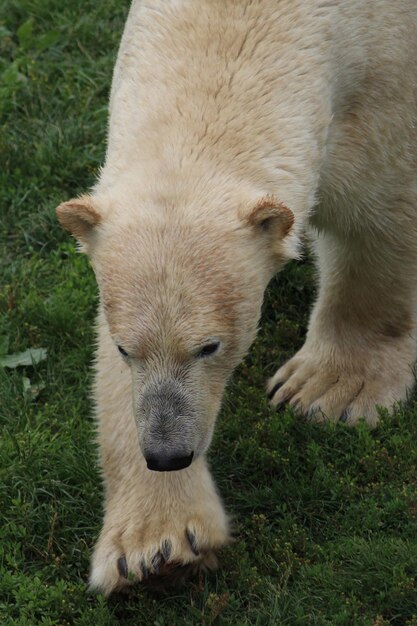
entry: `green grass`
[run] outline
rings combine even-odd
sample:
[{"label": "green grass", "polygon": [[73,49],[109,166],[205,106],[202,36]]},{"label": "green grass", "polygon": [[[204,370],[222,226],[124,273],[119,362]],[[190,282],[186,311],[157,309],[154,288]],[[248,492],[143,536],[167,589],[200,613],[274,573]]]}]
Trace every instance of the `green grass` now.
[{"label": "green grass", "polygon": [[0,623],[7,626],[148,624],[154,626],[182,624],[291,625],[417,626],[417,406],[415,398],[392,419],[385,419],[374,433],[362,425],[352,431],[343,425],[319,427],[296,420],[288,411],[275,412],[268,407],[263,391],[264,379],[302,344],[314,292],[314,271],[308,263],[292,264],[272,285],[265,304],[262,332],[249,356],[231,381],[210,454],[213,473],[236,525],[237,541],[221,553],[221,569],[160,598],[139,587],[129,596],[106,599],[86,593],[90,551],[100,528],[102,499],[89,401],[96,287],[89,265],[55,221],[54,206],[86,189],[93,183],[105,151],[106,107],[113,63],[127,8],[126,0],[85,1],[69,0],[0,0],[0,259],[0,352],[11,354],[31,348],[47,348],[47,359],[36,365],[0,371]]}]

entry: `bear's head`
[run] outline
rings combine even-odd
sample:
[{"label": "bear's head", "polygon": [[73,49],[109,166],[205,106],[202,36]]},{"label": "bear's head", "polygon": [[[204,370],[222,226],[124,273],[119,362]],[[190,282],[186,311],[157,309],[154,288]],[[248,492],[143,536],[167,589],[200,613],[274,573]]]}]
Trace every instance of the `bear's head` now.
[{"label": "bear's head", "polygon": [[101,310],[114,343],[114,361],[123,358],[132,371],[133,415],[137,425],[140,447],[150,470],[176,470],[187,466],[208,449],[227,380],[246,353],[256,335],[264,292],[269,281],[287,258],[296,256],[297,239],[292,211],[272,195],[253,194],[250,198],[236,198],[229,208],[220,212],[186,207],[183,211],[173,210],[171,202],[141,202],[141,209],[107,203],[100,197],[86,196],[61,204],[57,210],[59,222],[76,237],[90,257],[99,286]]}]

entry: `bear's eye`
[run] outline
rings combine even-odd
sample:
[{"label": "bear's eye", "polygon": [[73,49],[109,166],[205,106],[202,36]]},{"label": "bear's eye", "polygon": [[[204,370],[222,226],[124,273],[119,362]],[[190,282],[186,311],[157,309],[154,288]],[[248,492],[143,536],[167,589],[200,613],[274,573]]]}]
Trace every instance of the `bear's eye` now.
[{"label": "bear's eye", "polygon": [[220,341],[215,341],[208,344],[207,344],[201,348],[197,355],[197,358],[205,358],[210,356],[216,353],[218,350],[220,346]]},{"label": "bear's eye", "polygon": [[262,231],[266,231],[270,230],[270,228],[272,221],[273,218],[270,216],[262,220],[259,225]]},{"label": "bear's eye", "polygon": [[125,357],[129,356],[128,355],[128,354],[121,346],[117,345],[117,347],[120,353]]}]

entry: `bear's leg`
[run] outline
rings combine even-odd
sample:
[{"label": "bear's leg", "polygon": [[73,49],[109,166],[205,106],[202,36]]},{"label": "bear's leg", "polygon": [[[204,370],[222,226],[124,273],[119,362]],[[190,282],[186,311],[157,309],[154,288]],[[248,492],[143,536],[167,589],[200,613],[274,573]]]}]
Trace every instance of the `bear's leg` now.
[{"label": "bear's leg", "polygon": [[97,356],[95,393],[100,451],[105,490],[105,513],[103,527],[93,554],[90,578],[90,588],[107,594],[159,572],[169,573],[175,566],[189,564],[196,567],[213,567],[216,562],[213,551],[227,543],[229,539],[229,526],[227,517],[213,482],[204,455],[197,458],[186,470],[167,472],[149,471],[140,449],[132,407],[131,375],[110,339],[104,323],[99,324],[99,347]]},{"label": "bear's leg", "polygon": [[317,421],[329,419],[354,424],[362,417],[372,426],[378,422],[378,405],[392,410],[395,402],[406,399],[408,390],[414,383],[413,365],[416,357],[416,313],[417,251],[415,225],[409,215],[397,215],[369,231],[367,237],[357,233],[349,239],[325,232],[318,237],[316,246],[320,279],[319,296],[312,313],[307,337],[304,345],[298,353],[278,370],[268,383],[268,393],[273,405],[279,405],[287,401],[297,411]]}]

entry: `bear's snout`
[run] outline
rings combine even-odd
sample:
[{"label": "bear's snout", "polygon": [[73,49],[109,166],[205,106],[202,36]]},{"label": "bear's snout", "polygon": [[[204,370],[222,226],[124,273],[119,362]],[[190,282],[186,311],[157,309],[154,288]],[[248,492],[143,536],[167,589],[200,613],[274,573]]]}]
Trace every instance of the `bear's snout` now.
[{"label": "bear's snout", "polygon": [[175,471],[183,469],[190,465],[195,455],[196,443],[199,438],[195,412],[189,394],[182,383],[173,379],[158,382],[145,389],[139,405],[137,419],[141,449],[146,461],[148,469],[155,471]]}]

